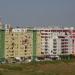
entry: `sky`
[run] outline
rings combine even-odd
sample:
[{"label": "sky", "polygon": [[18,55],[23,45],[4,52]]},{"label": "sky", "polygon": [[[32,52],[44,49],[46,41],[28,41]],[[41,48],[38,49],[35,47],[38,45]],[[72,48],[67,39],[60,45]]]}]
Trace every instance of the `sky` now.
[{"label": "sky", "polygon": [[35,26],[38,25],[36,26],[41,25],[49,25],[56,24],[54,25],[61,24],[64,26],[75,26],[75,0],[0,0],[0,15],[2,18],[4,23],[7,24],[5,23],[10,24],[12,24],[16,26],[17,25],[24,25],[28,26],[28,25],[30,26],[31,25]]}]

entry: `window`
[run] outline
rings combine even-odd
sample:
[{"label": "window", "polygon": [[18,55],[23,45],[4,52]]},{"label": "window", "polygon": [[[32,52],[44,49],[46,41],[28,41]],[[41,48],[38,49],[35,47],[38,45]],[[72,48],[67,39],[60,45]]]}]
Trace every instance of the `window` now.
[{"label": "window", "polygon": [[27,46],[25,46],[25,49],[27,49]]},{"label": "window", "polygon": [[11,34],[12,36],[14,35],[12,34]]},{"label": "window", "polygon": [[48,42],[45,42],[45,44],[48,44]]},{"label": "window", "polygon": [[44,54],[44,52],[41,52],[41,54]]},{"label": "window", "polygon": [[55,51],[58,49],[53,49]]},{"label": "window", "polygon": [[14,47],[14,42],[12,44]]},{"label": "window", "polygon": [[61,39],[61,41],[64,41],[64,39]]},{"label": "window", "polygon": [[58,43],[53,43],[53,45],[56,45]]},{"label": "window", "polygon": [[53,48],[56,48],[58,46],[53,46]]},{"label": "window", "polygon": [[7,42],[9,41],[4,41]]},{"label": "window", "polygon": [[48,46],[49,45],[45,45],[46,49]]},{"label": "window", "polygon": [[14,56],[14,54],[10,54],[10,56]]},{"label": "window", "polygon": [[10,51],[13,53],[15,51]]},{"label": "window", "polygon": [[14,40],[14,38],[11,39]]},{"label": "window", "polygon": [[27,39],[24,41],[27,42]]},{"label": "window", "polygon": [[65,32],[65,35],[67,35],[67,32]]},{"label": "window", "polygon": [[48,41],[48,39],[45,39],[45,41]]},{"label": "window", "polygon": [[25,36],[26,38],[28,37],[26,36]]},{"label": "window", "polygon": [[45,52],[45,54],[48,54],[48,52]]},{"label": "window", "polygon": [[56,39],[53,39],[53,41],[56,41]]},{"label": "window", "polygon": [[48,49],[45,49],[46,52]]},{"label": "window", "polygon": [[68,44],[68,42],[63,42],[66,44]]},{"label": "window", "polygon": [[28,59],[31,59],[31,56],[29,56]]},{"label": "window", "polygon": [[61,42],[61,44],[64,44],[64,42]]},{"label": "window", "polygon": [[53,52],[53,54],[56,54],[56,52]]},{"label": "window", "polygon": [[54,50],[51,50],[51,54],[53,51]]},{"label": "window", "polygon": [[9,47],[5,48],[8,49],[9,49]]},{"label": "window", "polygon": [[10,48],[13,49],[13,48],[14,47]]},{"label": "window", "polygon": [[65,41],[68,41],[68,39],[65,39]]},{"label": "window", "polygon": [[23,50],[26,52],[27,52],[27,50]]}]

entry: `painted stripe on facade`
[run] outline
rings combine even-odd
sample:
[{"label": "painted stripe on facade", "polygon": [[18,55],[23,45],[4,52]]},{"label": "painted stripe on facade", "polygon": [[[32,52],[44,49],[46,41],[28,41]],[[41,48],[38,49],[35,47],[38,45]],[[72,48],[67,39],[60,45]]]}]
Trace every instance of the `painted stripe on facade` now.
[{"label": "painted stripe on facade", "polygon": [[5,52],[4,54],[5,50],[5,30],[2,30],[1,28],[0,33],[0,60],[3,60],[4,56]]},{"label": "painted stripe on facade", "polygon": [[33,30],[33,61],[35,61],[36,55],[36,35],[37,31],[35,30]]}]

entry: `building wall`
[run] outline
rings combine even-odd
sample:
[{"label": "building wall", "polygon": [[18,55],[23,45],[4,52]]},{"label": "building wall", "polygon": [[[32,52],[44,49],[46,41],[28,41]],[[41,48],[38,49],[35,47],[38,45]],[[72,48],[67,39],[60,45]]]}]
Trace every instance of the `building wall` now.
[{"label": "building wall", "polygon": [[40,30],[37,31],[36,42],[36,56],[39,57],[43,55],[42,52],[43,52],[41,48],[41,35]]},{"label": "building wall", "polygon": [[0,30],[0,58],[4,58],[4,53],[5,55],[4,50],[5,46],[4,42],[5,38],[5,30],[1,29]]},{"label": "building wall", "polygon": [[[50,56],[57,57],[61,55],[68,55],[72,54],[75,55],[75,31],[70,29],[62,29],[58,28],[60,29],[55,28],[57,29],[53,28],[55,29],[49,28],[37,28],[33,29],[35,28],[30,29],[24,28],[7,28],[5,31],[5,58],[17,58],[15,57],[24,58],[32,58],[34,61],[36,58],[37,57],[43,57]],[[1,34],[2,35],[3,35],[2,31]],[[2,37],[1,41],[3,39]]]},{"label": "building wall", "polygon": [[73,35],[70,33],[70,30],[62,29],[38,29],[37,32],[37,40],[36,38],[37,42],[37,47],[35,48],[37,48],[36,52],[37,56],[42,56],[43,54],[43,56],[47,55],[54,56],[67,55],[74,54],[71,52],[75,50],[71,49],[75,47],[71,46],[75,44],[72,44],[72,38],[69,36]]},{"label": "building wall", "polygon": [[24,58],[22,57],[26,58],[29,58],[30,57],[31,59],[32,55],[32,33],[27,31],[28,30],[24,29],[17,28],[15,29],[10,29],[12,30],[8,29],[6,30],[5,35],[5,58],[13,58],[17,57]]}]

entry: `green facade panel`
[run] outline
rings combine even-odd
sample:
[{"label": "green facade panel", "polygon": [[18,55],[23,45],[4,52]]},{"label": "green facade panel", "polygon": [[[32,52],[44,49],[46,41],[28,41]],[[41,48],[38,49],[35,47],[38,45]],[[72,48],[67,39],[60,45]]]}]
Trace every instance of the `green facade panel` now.
[{"label": "green facade panel", "polygon": [[5,44],[5,30],[0,29],[0,60],[3,60],[4,56]]},{"label": "green facade panel", "polygon": [[32,38],[32,61],[35,61],[36,55],[36,35],[37,31],[35,30],[30,29],[28,30],[27,31],[27,32],[31,32],[32,35],[33,33]]},{"label": "green facade panel", "polygon": [[37,31],[35,30],[33,30],[33,61],[35,61],[36,55],[36,35]]}]

